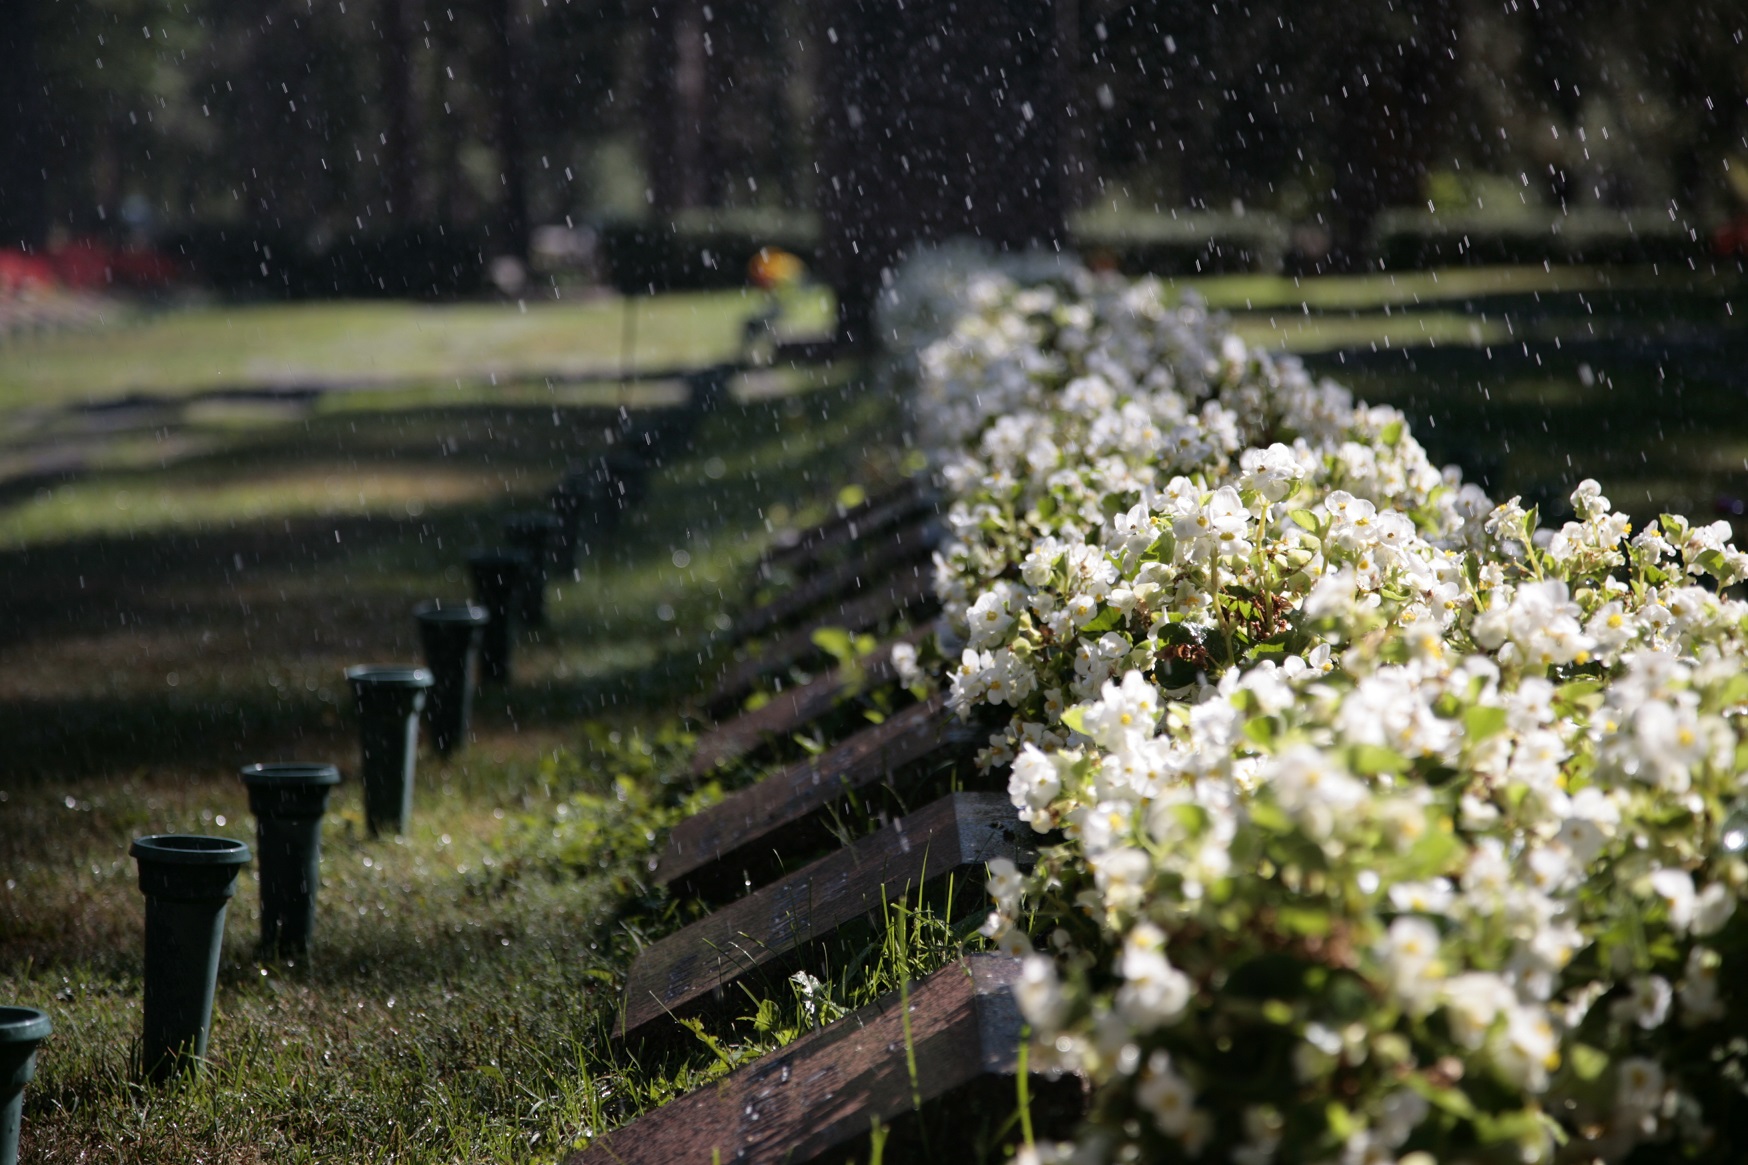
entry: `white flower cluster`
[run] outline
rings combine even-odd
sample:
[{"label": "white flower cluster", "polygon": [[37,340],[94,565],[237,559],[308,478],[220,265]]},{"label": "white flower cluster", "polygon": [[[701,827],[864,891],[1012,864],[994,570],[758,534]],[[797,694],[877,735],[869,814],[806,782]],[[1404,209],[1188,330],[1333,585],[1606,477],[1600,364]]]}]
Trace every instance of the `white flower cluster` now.
[{"label": "white flower cluster", "polygon": [[979,763],[1003,772],[1020,817],[1055,838],[1033,873],[992,867],[990,938],[1027,956],[1019,1000],[1057,1068],[1080,1072],[1097,1090],[1093,1114],[1075,1145],[1028,1147],[1028,1160],[1354,1163],[1621,1160],[1640,1146],[1737,1160],[1748,1052],[1730,984],[1748,945],[1735,905],[1748,881],[1748,815],[1736,819],[1748,764],[1748,606],[1724,590],[1748,575],[1725,522],[1698,528],[1666,515],[1637,533],[1588,480],[1571,496],[1576,518],[1554,531],[1433,466],[1395,410],[1366,407],[1296,363],[1249,350],[1192,300],[1175,301],[1159,283],[1097,280],[1079,271],[1042,284],[934,267],[929,302],[960,305],[917,354],[917,404],[952,505],[936,583],[962,648],[950,678],[954,708],[997,727]]}]

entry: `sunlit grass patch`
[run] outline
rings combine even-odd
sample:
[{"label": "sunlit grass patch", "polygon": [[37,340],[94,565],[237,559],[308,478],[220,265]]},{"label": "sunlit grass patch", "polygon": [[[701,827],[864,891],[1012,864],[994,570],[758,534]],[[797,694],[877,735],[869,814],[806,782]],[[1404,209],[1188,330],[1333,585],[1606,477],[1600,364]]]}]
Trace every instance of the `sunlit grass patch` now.
[{"label": "sunlit grass patch", "polygon": [[316,464],[257,477],[243,473],[228,481],[175,480],[149,474],[79,480],[41,491],[24,504],[0,512],[0,546],[17,546],[106,535],[128,537],[169,529],[195,529],[230,523],[253,523],[275,518],[400,516],[417,518],[430,507],[476,502],[495,493],[476,473],[432,468],[375,468],[361,472],[346,466]]},{"label": "sunlit grass patch", "polygon": [[[128,394],[181,397],[222,388],[277,388],[426,381],[433,385],[463,384],[472,389],[541,374],[605,374],[704,365],[732,358],[741,348],[743,324],[767,302],[760,292],[732,291],[579,301],[436,305],[390,302],[336,302],[210,307],[172,311],[101,333],[28,338],[0,349],[0,401],[8,406],[96,404]],[[781,335],[817,335],[829,329],[834,310],[829,293],[812,290],[786,296]]]}]

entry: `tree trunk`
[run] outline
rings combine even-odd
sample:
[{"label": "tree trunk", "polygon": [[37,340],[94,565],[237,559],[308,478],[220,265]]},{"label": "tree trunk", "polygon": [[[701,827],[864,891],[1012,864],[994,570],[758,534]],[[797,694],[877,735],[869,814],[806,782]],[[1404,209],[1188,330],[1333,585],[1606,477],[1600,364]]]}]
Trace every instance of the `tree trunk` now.
[{"label": "tree trunk", "polygon": [[1057,0],[912,0],[900,7],[875,0],[836,0],[820,7],[816,32],[823,59],[819,201],[822,223],[821,266],[839,296],[841,334],[849,342],[866,343],[878,291],[894,265],[918,244],[969,236],[1005,250],[1059,244],[1066,231],[1061,159],[1067,71],[1056,40]]},{"label": "tree trunk", "polygon": [[488,13],[494,36],[490,68],[490,83],[495,109],[495,136],[499,157],[501,190],[498,223],[503,236],[495,248],[497,252],[524,261],[528,255],[529,235],[526,166],[522,129],[522,72],[526,54],[524,50],[524,24],[516,0],[489,0]]},{"label": "tree trunk", "polygon": [[8,0],[0,5],[0,59],[8,62],[0,71],[0,246],[35,248],[44,243],[49,223],[45,132],[53,113],[37,64],[40,45],[38,4],[30,0]]},{"label": "tree trunk", "polygon": [[1425,177],[1449,131],[1449,100],[1457,80],[1456,5],[1449,0],[1428,0],[1392,24],[1366,21],[1361,9],[1356,24],[1348,28],[1331,82],[1339,107],[1334,156],[1332,265],[1339,270],[1364,270],[1372,264],[1368,252],[1373,224],[1379,211],[1390,206],[1418,205]]},{"label": "tree trunk", "polygon": [[700,0],[660,0],[652,6],[645,66],[643,145],[651,204],[658,214],[668,215],[678,210],[703,206],[707,200],[706,141],[709,107],[704,18]]},{"label": "tree trunk", "polygon": [[382,88],[386,109],[386,192],[392,221],[408,224],[422,217],[418,201],[418,142],[412,74],[413,45],[417,21],[416,0],[382,0],[380,7]]}]

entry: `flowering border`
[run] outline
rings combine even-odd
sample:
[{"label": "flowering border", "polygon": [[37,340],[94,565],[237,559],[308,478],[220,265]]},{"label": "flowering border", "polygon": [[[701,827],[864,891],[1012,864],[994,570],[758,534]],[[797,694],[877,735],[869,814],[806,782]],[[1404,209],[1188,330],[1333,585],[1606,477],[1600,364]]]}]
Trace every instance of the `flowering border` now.
[{"label": "flowering border", "polygon": [[1079,1072],[1094,1089],[1091,1115],[1073,1144],[1024,1146],[1022,1160],[1403,1163],[1623,1159],[1638,1150],[1732,1159],[1748,1052],[1733,991],[1748,940],[1736,903],[1748,881],[1748,816],[1737,816],[1748,759],[1748,606],[1725,592],[1748,575],[1727,523],[1697,526],[1667,514],[1638,533],[1589,480],[1571,496],[1576,518],[1556,531],[1432,464],[1397,410],[1366,406],[1293,360],[1250,349],[1192,297],[1070,268],[1015,273],[961,252],[914,262],[891,291],[884,325],[913,380],[918,423],[951,506],[935,577],[948,622],[953,707],[999,725],[977,763],[1007,779],[1019,815],[1052,841],[1033,873],[993,863],[988,937],[1027,958],[1019,995],[1053,1069]]}]

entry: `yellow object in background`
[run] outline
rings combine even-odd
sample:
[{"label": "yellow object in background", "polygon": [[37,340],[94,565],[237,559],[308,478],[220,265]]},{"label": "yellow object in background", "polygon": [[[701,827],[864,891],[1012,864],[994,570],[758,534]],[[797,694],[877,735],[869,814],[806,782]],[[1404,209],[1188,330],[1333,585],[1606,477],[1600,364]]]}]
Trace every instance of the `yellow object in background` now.
[{"label": "yellow object in background", "polygon": [[763,246],[748,262],[747,272],[749,282],[754,286],[770,292],[797,285],[807,276],[806,264],[796,255],[780,248]]}]

